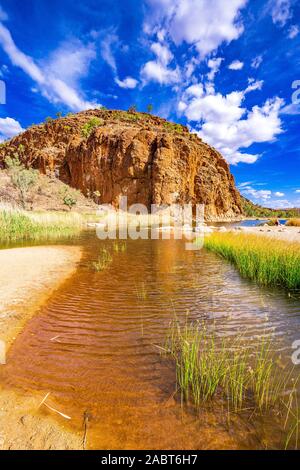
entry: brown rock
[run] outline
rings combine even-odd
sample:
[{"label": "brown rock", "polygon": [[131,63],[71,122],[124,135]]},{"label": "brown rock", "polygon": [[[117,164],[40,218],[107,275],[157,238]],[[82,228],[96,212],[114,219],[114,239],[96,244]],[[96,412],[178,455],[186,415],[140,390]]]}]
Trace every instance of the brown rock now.
[{"label": "brown rock", "polygon": [[[182,126],[170,123],[157,117],[141,113],[132,113],[117,111],[90,110],[32,127],[3,146],[0,151],[0,162],[3,168],[5,156],[17,151],[21,143],[23,147],[20,155],[27,166],[37,168],[42,172],[54,171],[63,182],[81,191],[86,195],[99,191],[101,195],[101,203],[111,203],[117,206],[121,195],[127,195],[129,205],[133,203],[143,203],[149,207],[154,204],[189,203],[203,203],[206,207],[206,219],[211,220],[226,220],[242,218],[242,202],[227,163],[218,152]],[[94,116],[101,119],[100,125],[93,130],[88,138],[83,137],[82,129]]]}]

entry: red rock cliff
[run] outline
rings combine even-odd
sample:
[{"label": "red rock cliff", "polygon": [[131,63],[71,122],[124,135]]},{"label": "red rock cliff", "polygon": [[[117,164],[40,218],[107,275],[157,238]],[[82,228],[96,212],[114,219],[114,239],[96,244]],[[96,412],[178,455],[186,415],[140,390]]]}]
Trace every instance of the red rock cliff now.
[{"label": "red rock cliff", "polygon": [[0,161],[3,165],[4,157],[17,151],[26,165],[37,168],[42,172],[55,171],[58,177],[64,182],[88,195],[100,191],[100,202],[117,204],[121,195],[128,195],[128,204],[137,203],[149,204],[192,203],[205,203],[206,217],[210,220],[222,220],[238,218],[242,216],[242,203],[228,165],[222,156],[214,149],[189,132],[186,128],[146,114],[117,111],[91,110],[72,115],[32,127],[3,146],[0,151]]}]

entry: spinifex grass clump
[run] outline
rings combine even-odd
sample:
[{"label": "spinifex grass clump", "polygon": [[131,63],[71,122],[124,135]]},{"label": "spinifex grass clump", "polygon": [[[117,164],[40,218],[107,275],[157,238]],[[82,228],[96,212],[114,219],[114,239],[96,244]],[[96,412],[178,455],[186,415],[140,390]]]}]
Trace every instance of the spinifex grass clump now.
[{"label": "spinifex grass clump", "polygon": [[170,329],[164,350],[174,359],[176,366],[177,388],[181,394],[182,401],[192,401],[198,408],[202,404],[217,398],[225,399],[230,409],[237,412],[246,408],[255,411],[263,412],[271,409],[280,404],[288,389],[292,373],[278,373],[276,360],[271,351],[270,341],[262,339],[256,351],[250,350],[244,343],[241,336],[235,340],[218,338],[215,332],[209,332],[203,323],[181,325],[175,321]]},{"label": "spinifex grass clump", "polygon": [[300,247],[299,243],[291,243],[266,237],[249,234],[219,233],[215,233],[205,239],[205,247],[210,250],[220,255],[236,265],[242,275],[256,281],[261,285],[270,286],[280,286],[292,289],[296,289],[300,288]]},{"label": "spinifex grass clump", "polygon": [[84,217],[79,214],[73,213],[58,213],[28,212],[21,210],[3,206],[0,209],[0,242],[8,242],[20,240],[43,240],[59,238],[71,236],[79,232],[84,228],[85,222]]},{"label": "spinifex grass clump", "polygon": [[92,267],[96,272],[100,272],[103,271],[108,268],[108,267],[111,263],[113,258],[107,249],[103,248],[101,251],[97,261],[96,261],[92,263]]}]

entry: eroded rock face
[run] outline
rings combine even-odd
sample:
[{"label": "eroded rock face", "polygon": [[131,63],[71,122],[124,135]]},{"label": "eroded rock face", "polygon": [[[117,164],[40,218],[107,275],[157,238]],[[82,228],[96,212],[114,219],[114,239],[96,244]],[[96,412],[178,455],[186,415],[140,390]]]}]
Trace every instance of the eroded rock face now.
[{"label": "eroded rock face", "polygon": [[[0,151],[0,161],[3,165],[4,157],[17,151],[23,161],[44,173],[55,171],[58,177],[64,182],[88,195],[100,192],[100,202],[118,205],[120,197],[126,195],[128,199],[128,204],[141,203],[149,206],[153,204],[190,203],[205,203],[206,219],[211,220],[236,219],[242,217],[242,206],[240,197],[227,163],[217,151],[189,132],[185,127],[173,125],[162,119],[145,114],[114,111],[91,110],[62,118],[38,126],[34,126],[2,147]],[[100,121],[88,137],[83,137],[82,131],[85,124],[97,116]]]}]

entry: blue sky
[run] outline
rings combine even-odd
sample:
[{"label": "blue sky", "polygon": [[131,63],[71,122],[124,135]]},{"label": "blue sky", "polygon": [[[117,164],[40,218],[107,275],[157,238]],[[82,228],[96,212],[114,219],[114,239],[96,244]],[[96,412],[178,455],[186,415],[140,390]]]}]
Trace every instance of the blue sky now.
[{"label": "blue sky", "polygon": [[155,114],[187,125],[202,138],[221,152],[230,164],[238,186],[243,194],[256,202],[269,207],[287,207],[300,206],[300,143],[299,139],[300,123],[300,92],[300,53],[300,3],[296,0],[159,0],[83,0],[77,4],[72,0],[25,0],[0,0],[0,78],[6,83],[6,104],[0,105],[0,140],[9,138],[27,127],[59,112],[75,112],[101,105],[115,109],[126,109],[134,103],[140,111],[145,111],[149,103],[153,104]]}]

